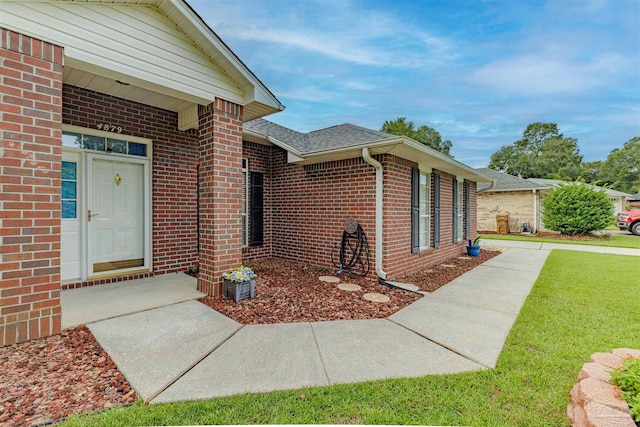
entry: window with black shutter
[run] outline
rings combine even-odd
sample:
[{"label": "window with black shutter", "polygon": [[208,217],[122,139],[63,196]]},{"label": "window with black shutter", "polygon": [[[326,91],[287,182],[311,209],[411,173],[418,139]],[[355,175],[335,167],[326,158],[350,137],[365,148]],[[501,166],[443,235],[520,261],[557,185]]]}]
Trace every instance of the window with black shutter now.
[{"label": "window with black shutter", "polygon": [[452,200],[453,209],[452,227],[453,243],[457,242],[459,237],[458,234],[458,213],[460,208],[458,204],[458,182],[456,178],[453,178],[452,183],[452,188],[453,202]]},{"label": "window with black shutter", "polygon": [[433,214],[433,223],[434,247],[437,248],[440,246],[440,175],[433,173],[433,207],[434,205]]},{"label": "window with black shutter", "polygon": [[464,184],[464,203],[465,225],[465,239],[471,239],[470,223],[471,219],[470,218],[470,187],[469,182],[465,181]]},{"label": "window with black shutter", "polygon": [[263,173],[259,172],[250,172],[250,214],[249,227],[250,225],[249,242],[249,246],[257,246],[263,244],[263,213],[264,209],[263,202],[264,186],[263,177]]},{"label": "window with black shutter", "polygon": [[415,253],[419,252],[420,246],[420,236],[419,232],[420,228],[420,181],[420,173],[419,169],[414,167],[412,170],[412,199],[411,222],[411,239],[412,245],[411,252]]}]

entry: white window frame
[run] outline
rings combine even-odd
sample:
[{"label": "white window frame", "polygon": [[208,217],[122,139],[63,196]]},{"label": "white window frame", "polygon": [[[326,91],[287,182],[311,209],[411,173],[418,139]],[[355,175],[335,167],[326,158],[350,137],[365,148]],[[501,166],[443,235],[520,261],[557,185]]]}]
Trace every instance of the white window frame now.
[{"label": "white window frame", "polygon": [[[419,207],[420,205],[419,221],[421,226],[426,218],[426,236],[421,231],[419,234],[419,246],[420,250],[428,249],[430,247],[431,231],[431,171],[427,171],[420,169],[419,195]],[[422,209],[422,203],[426,198],[426,208],[424,213]],[[423,175],[426,179],[426,186],[422,187],[422,179]]]},{"label": "white window frame", "polygon": [[242,246],[247,248],[249,240],[249,226],[248,222],[249,202],[249,193],[250,189],[249,176],[249,162],[248,158],[242,158],[242,187],[243,185],[242,194]]}]

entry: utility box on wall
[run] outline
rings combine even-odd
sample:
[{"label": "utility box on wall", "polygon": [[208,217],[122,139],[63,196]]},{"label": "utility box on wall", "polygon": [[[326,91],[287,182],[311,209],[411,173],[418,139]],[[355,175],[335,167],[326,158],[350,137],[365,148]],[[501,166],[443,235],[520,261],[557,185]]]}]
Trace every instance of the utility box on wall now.
[{"label": "utility box on wall", "polygon": [[496,230],[498,234],[508,234],[509,232],[509,215],[507,214],[498,214],[500,215],[496,215]]}]

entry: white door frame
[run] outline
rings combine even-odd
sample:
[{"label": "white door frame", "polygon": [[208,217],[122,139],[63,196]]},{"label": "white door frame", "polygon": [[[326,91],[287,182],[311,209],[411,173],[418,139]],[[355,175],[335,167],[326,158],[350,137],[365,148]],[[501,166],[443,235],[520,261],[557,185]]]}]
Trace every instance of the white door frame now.
[{"label": "white door frame", "polygon": [[[96,152],[85,152],[85,167],[86,175],[85,180],[86,196],[84,206],[84,221],[85,235],[84,244],[87,249],[84,253],[86,258],[84,262],[86,269],[87,279],[92,279],[117,275],[140,271],[140,270],[151,271],[152,261],[151,257],[152,253],[151,248],[151,209],[150,160],[147,158],[135,158],[130,156],[107,154],[100,154]],[[93,197],[93,159],[122,162],[126,163],[139,164],[143,166],[144,188],[143,212],[144,224],[143,228],[144,256],[144,266],[93,274],[92,264],[93,256],[93,243],[91,240],[93,236],[89,229],[88,214],[89,210],[94,210],[92,205]]]},{"label": "white door frame", "polygon": [[[152,140],[128,135],[70,125],[62,124],[62,132],[70,132],[87,135],[103,137],[144,144],[147,146],[147,157],[109,153],[82,149],[71,145],[67,146],[63,144],[63,152],[74,153],[74,156],[79,156],[77,175],[78,179],[77,198],[77,216],[80,223],[80,245],[78,249],[80,260],[80,280],[82,281],[104,277],[112,277],[134,272],[153,272],[152,197]],[[94,275],[90,274],[89,261],[89,251],[93,248],[89,244],[89,227],[87,214],[91,201],[91,166],[93,157],[113,161],[129,162],[143,165],[144,191],[143,209],[144,213],[144,266],[128,269],[116,270]],[[62,279],[63,282],[72,282],[77,280],[75,277],[70,279]]]}]

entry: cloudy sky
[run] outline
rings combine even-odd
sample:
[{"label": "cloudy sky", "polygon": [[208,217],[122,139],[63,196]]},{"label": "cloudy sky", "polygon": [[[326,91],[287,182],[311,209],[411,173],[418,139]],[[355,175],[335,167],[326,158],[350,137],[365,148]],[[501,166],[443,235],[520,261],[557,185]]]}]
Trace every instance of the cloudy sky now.
[{"label": "cloudy sky", "polygon": [[404,116],[418,125],[430,125],[452,142],[455,158],[477,168],[488,165],[490,154],[519,138],[527,125],[534,122],[556,122],[564,136],[577,138],[585,161],[604,160],[612,148],[621,147],[629,138],[640,135],[640,0],[560,0],[554,1],[472,0],[390,0],[386,1],[314,0],[189,0],[192,7],[262,81],[287,108],[267,119],[299,131],[305,132],[347,122],[378,130],[384,121]]}]

